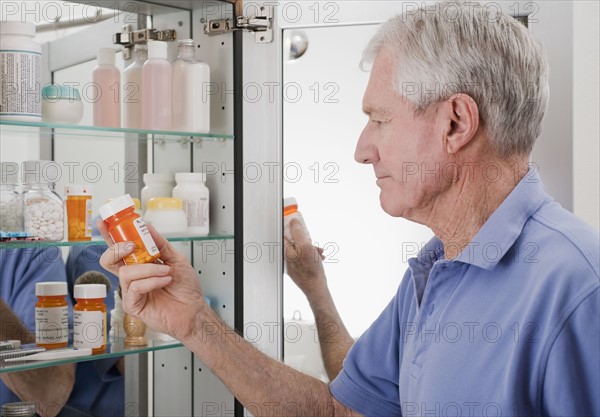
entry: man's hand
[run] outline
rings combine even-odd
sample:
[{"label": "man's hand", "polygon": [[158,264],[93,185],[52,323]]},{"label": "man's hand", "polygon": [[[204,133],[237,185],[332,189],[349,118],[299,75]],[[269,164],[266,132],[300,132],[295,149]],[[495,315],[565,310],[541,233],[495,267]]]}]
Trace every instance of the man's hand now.
[{"label": "man's hand", "polygon": [[313,246],[300,221],[296,219],[292,219],[289,224],[292,241],[284,237],[284,254],[286,262],[288,274],[299,288],[300,288],[310,301],[312,297],[317,296],[326,290],[326,279],[322,262],[323,258],[323,249]]},{"label": "man's hand", "polygon": [[97,227],[110,248],[101,256],[100,263],[105,269],[118,276],[122,290],[123,306],[124,311],[141,319],[150,327],[159,331],[169,334],[178,339],[183,341],[192,334],[197,326],[197,320],[200,310],[205,303],[199,280],[195,271],[184,256],[176,252],[166,239],[159,235],[151,225],[147,226],[160,252],[160,258],[163,264],[157,263],[125,266],[122,259],[133,251],[132,243],[121,243],[115,244],[108,234],[106,227],[102,221],[98,221]]}]

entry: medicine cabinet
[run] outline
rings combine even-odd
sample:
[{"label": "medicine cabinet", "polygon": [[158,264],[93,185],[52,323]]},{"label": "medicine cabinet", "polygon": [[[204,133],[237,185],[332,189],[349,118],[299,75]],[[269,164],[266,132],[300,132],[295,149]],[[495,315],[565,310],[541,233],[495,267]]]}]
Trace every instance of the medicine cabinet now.
[{"label": "medicine cabinet", "polygon": [[[196,57],[211,66],[211,84],[204,87],[211,104],[211,131],[206,134],[92,127],[90,103],[85,104],[84,119],[77,125],[63,125],[4,121],[0,122],[2,146],[39,148],[39,159],[52,159],[63,169],[55,188],[62,194],[63,186],[69,183],[92,183],[98,191],[94,196],[94,211],[109,198],[127,193],[139,198],[144,173],[206,172],[211,195],[210,220],[211,234],[206,237],[173,236],[169,238],[192,262],[212,307],[223,320],[242,334],[249,323],[254,331],[264,329],[264,335],[281,323],[280,276],[281,248],[277,249],[280,232],[281,197],[279,180],[252,184],[251,190],[246,189],[241,175],[245,161],[261,164],[280,160],[277,134],[265,135],[263,129],[257,129],[258,140],[248,155],[244,155],[244,113],[241,97],[244,68],[243,44],[249,42],[259,45],[254,32],[226,31],[209,36],[203,32],[207,21],[217,19],[224,26],[236,18],[235,4],[223,1],[127,1],[71,2],[73,7],[106,8],[111,16],[97,14],[87,26],[79,31],[43,45],[42,83],[76,83],[82,88],[89,84],[98,48],[113,45],[113,38],[146,29],[174,30],[178,39],[193,38],[197,48]],[[107,347],[106,353],[67,361],[30,362],[1,366],[0,373],[15,372],[64,363],[126,355],[125,405],[124,415],[141,416],[204,415],[210,411],[214,415],[243,415],[243,410],[233,396],[202,362],[179,343],[151,341],[147,347],[131,349],[118,341]],[[31,247],[98,245],[104,243],[98,239],[87,242],[68,242],[0,243],[0,248],[7,250],[26,250]],[[255,345],[277,358],[282,358],[278,335],[257,340]],[[251,256],[255,249],[272,254],[257,260],[245,271],[244,252]],[[124,47],[116,59],[122,69],[132,61]],[[168,59],[175,60],[177,52],[176,42],[170,42]],[[38,9],[40,22],[44,23],[43,3]],[[276,151],[268,155],[255,148],[262,147]],[[263,61],[253,71],[271,64]],[[213,33],[220,25],[216,23],[211,26]],[[251,28],[254,23],[247,21],[244,26]],[[178,390],[171,390],[175,382]]]},{"label": "medicine cabinet", "polygon": [[[283,66],[291,47],[285,35],[296,29],[376,24],[404,11],[407,2],[387,1],[360,2],[350,1],[188,1],[182,0],[122,1],[108,0],[92,2],[69,2],[80,7],[104,7],[115,12],[110,18],[99,21],[74,34],[45,44],[42,82],[90,81],[97,49],[111,45],[114,34],[152,28],[161,31],[176,30],[178,39],[192,38],[197,46],[197,57],[211,66],[211,84],[207,92],[211,102],[211,132],[205,135],[182,132],[165,132],[91,127],[91,116],[76,126],[0,122],[0,142],[16,148],[25,144],[39,148],[38,159],[52,159],[64,168],[64,181],[68,183],[69,168],[75,170],[72,183],[97,179],[102,193],[95,200],[95,211],[103,200],[126,192],[138,197],[145,172],[206,172],[211,193],[211,235],[205,238],[173,237],[172,241],[189,257],[216,312],[259,349],[276,359],[283,359],[282,280],[282,234],[284,102],[292,100],[290,87],[284,79]],[[89,360],[110,356],[126,355],[126,403],[133,404],[135,409],[125,410],[124,415],[139,416],[244,415],[244,410],[222,383],[200,361],[178,343],[154,344],[142,349],[128,350],[116,342],[105,354],[84,359]],[[547,45],[551,68],[559,68],[551,82],[552,96],[570,95],[571,73],[565,68],[572,62],[562,41],[554,40],[554,27],[566,24],[563,9],[547,4],[535,11],[539,23],[530,24],[530,30]],[[545,154],[569,155],[571,151],[557,151],[557,147],[572,146],[570,124],[551,114],[565,114],[564,100],[551,102],[544,128],[544,142],[533,155],[544,175]],[[526,2],[496,6],[511,14],[510,6],[521,5],[522,14],[532,14]],[[319,125],[329,120],[306,120],[306,124],[314,124],[314,136],[320,136]],[[31,244],[0,244],[0,248],[25,249]],[[32,365],[0,368],[0,372],[18,372]],[[292,114],[294,107],[286,106],[286,117],[302,118],[304,113]],[[310,84],[300,86],[301,94],[315,94]],[[66,247],[82,243],[61,242],[40,244]],[[169,59],[175,59],[176,46],[169,46]],[[126,53],[121,53],[123,65],[130,64]],[[44,362],[34,366],[53,366],[59,362]],[[84,245],[97,245],[103,242],[93,241]],[[212,35],[204,33],[207,23]],[[340,51],[349,46],[342,42]]]}]

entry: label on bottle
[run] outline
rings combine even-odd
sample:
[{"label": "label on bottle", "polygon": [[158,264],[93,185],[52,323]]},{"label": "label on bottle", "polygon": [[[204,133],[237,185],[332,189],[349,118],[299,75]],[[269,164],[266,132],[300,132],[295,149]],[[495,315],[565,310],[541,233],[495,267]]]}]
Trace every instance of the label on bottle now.
[{"label": "label on bottle", "polygon": [[142,218],[137,218],[133,223],[148,253],[152,256],[159,254],[159,251],[147,227]]},{"label": "label on bottle", "polygon": [[52,307],[48,308],[42,307],[36,307],[35,310],[36,336],[36,344],[56,344],[68,342],[68,306],[62,307]]},{"label": "label on bottle", "polygon": [[198,200],[184,200],[184,209],[186,213],[188,222],[188,227],[204,227],[208,226],[209,218],[209,202],[207,198],[202,198]]},{"label": "label on bottle", "polygon": [[83,348],[87,347],[92,348],[99,348],[106,344],[106,313],[101,311],[79,311],[75,310],[73,317],[74,330],[73,341],[73,346],[77,348]]},{"label": "label on bottle", "polygon": [[90,198],[86,200],[85,215],[85,237],[87,238],[92,236],[92,199]]},{"label": "label on bottle", "polygon": [[36,52],[11,50],[0,50],[0,116],[30,116],[41,117],[41,105],[40,94],[41,90],[40,81],[40,70],[41,54]]}]

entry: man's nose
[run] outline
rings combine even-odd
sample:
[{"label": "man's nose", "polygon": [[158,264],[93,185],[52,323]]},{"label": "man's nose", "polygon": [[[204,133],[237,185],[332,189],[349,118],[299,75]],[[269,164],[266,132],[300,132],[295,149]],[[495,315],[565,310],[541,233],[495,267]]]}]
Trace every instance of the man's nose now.
[{"label": "man's nose", "polygon": [[378,152],[376,147],[372,141],[372,135],[373,133],[369,131],[369,122],[363,130],[360,136],[356,146],[354,158],[355,158],[356,162],[364,164],[372,164],[378,161]]}]

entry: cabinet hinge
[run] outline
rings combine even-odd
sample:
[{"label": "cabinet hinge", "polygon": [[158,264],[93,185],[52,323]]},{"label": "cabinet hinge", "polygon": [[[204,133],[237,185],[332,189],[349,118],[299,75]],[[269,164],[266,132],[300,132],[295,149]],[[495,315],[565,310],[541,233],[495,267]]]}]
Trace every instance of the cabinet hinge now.
[{"label": "cabinet hinge", "polygon": [[205,23],[204,30],[205,34],[212,35],[218,35],[231,32],[237,30],[244,30],[254,32],[256,43],[269,43],[273,41],[273,22],[274,6],[262,6],[258,9],[256,14],[248,17],[244,16],[238,16],[235,20],[230,18],[209,20]]},{"label": "cabinet hinge", "polygon": [[141,29],[141,30],[132,31],[130,25],[126,25],[121,32],[113,35],[113,43],[125,46],[124,47],[123,52],[123,58],[127,60],[131,58],[133,48],[135,44],[145,44],[148,40],[171,41],[175,41],[177,38],[177,34],[176,30]]}]

